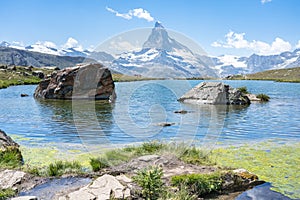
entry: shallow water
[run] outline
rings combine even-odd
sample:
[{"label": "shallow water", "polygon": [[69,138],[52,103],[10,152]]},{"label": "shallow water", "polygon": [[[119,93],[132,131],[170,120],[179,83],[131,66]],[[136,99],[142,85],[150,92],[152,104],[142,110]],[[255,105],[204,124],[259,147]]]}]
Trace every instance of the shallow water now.
[{"label": "shallow water", "polygon": [[[98,145],[116,147],[135,142],[140,142],[155,139],[168,141],[173,140],[190,142],[210,148],[216,144],[233,145],[272,139],[280,141],[300,141],[300,84],[294,83],[280,83],[269,81],[224,81],[234,87],[246,86],[251,93],[265,93],[271,97],[271,101],[267,103],[254,103],[247,107],[237,106],[214,106],[210,105],[196,106],[181,103],[176,100],[183,94],[201,81],[169,80],[159,81],[121,82],[116,84],[117,101],[112,104],[99,101],[85,101],[37,100],[32,97],[36,85],[15,86],[0,90],[0,120],[1,128],[8,133],[14,135],[21,144],[30,146],[51,144],[63,148],[83,144],[88,149]],[[168,127],[157,126],[158,123],[166,121],[175,123],[175,125]],[[174,111],[183,109],[191,112],[187,114],[175,114]],[[20,97],[20,93],[28,93],[29,97]]]}]

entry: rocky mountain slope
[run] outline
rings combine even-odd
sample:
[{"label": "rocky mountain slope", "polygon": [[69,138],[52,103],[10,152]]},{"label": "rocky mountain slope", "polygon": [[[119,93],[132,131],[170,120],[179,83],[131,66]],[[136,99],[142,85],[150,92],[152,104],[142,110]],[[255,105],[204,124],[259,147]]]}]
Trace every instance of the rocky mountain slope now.
[{"label": "rocky mountain slope", "polygon": [[78,57],[62,56],[47,54],[36,52],[32,52],[30,51],[7,47],[0,47],[0,64],[10,65],[27,66],[41,67],[50,66],[56,66],[60,68],[63,68],[73,66],[80,63],[87,62],[97,62],[94,60],[89,58],[83,57]]}]

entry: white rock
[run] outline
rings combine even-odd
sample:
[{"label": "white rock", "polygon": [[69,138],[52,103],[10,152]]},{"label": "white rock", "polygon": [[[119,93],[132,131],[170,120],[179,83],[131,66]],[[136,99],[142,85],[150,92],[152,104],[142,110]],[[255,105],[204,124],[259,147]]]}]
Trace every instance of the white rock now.
[{"label": "white rock", "polygon": [[5,170],[0,172],[0,188],[5,189],[11,188],[15,189],[15,186],[19,183],[20,183],[23,178],[27,174],[21,171],[9,170]]}]

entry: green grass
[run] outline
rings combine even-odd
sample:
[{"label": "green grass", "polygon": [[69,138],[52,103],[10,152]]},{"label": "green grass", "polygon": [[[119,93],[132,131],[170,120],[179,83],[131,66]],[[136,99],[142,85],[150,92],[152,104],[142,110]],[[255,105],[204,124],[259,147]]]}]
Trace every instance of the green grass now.
[{"label": "green grass", "polygon": [[100,157],[98,158],[91,158],[90,160],[90,164],[92,168],[92,169],[94,172],[99,171],[104,168],[106,168],[110,166],[107,160],[107,159]]},{"label": "green grass", "polygon": [[66,161],[56,161],[56,162],[49,165],[47,169],[47,175],[50,176],[61,176],[65,174],[73,174],[73,173],[77,174],[81,174],[83,173],[83,169],[79,162],[74,161],[70,162]]},{"label": "green grass", "polygon": [[300,198],[300,173],[299,175],[300,167],[300,143],[291,144],[287,145],[280,145],[274,142],[266,142],[262,143],[241,146],[239,147],[232,147],[222,148],[216,149],[212,152],[211,159],[216,161],[219,166],[228,166],[234,168],[243,168],[255,174],[262,180],[272,183],[272,189],[285,195],[293,199]]},{"label": "green grass", "polygon": [[182,148],[182,152],[179,156],[180,159],[185,162],[190,164],[201,165],[213,165],[214,163],[210,160],[209,155],[208,153],[198,148],[194,147],[186,147],[182,146],[184,147],[179,147]]},{"label": "green grass", "polygon": [[0,200],[7,200],[9,198],[14,196],[15,194],[16,196],[16,192],[12,189],[0,189]]},{"label": "green grass", "polygon": [[16,148],[10,148],[5,151],[0,151],[0,168],[6,168],[4,169],[10,168],[8,169],[20,168],[22,165],[22,157],[20,151]]},{"label": "green grass", "polygon": [[188,188],[183,186],[183,187],[178,188],[178,191],[171,191],[170,189],[165,191],[159,199],[162,200],[167,200],[165,199],[172,200],[198,200],[198,199],[197,195],[193,194],[190,194],[190,191],[189,193]]},{"label": "green grass", "polygon": [[195,147],[190,147],[183,144],[179,144],[171,143],[169,144],[156,141],[149,141],[151,142],[146,142],[139,145],[133,145],[118,149],[109,150],[105,152],[100,156],[96,158],[90,158],[90,164],[92,167],[93,171],[98,171],[109,166],[112,166],[120,164],[140,156],[153,154],[160,155],[169,154],[173,155],[177,157],[181,160],[187,163],[199,165],[212,165],[214,164],[210,159],[207,152],[204,151]]},{"label": "green grass", "polygon": [[198,196],[202,196],[213,192],[217,192],[221,190],[222,182],[223,182],[221,173],[217,172],[210,174],[191,174],[177,175],[172,177],[171,180],[171,184],[179,188],[183,188],[181,187],[187,188],[190,194],[197,194]]},{"label": "green grass", "polygon": [[245,86],[237,88],[239,91],[245,94],[248,94],[249,93],[247,88],[248,87]]},{"label": "green grass", "polygon": [[257,96],[257,98],[261,99],[259,100],[263,102],[267,102],[271,99],[270,98],[268,95],[264,94],[259,94],[255,95]]},{"label": "green grass", "polygon": [[[42,80],[37,77],[30,74],[33,72],[27,71],[26,71],[25,67],[19,66],[17,66],[15,71],[13,70],[5,70],[7,71],[0,70],[0,89],[9,87],[10,86],[17,85],[36,84],[37,84]],[[50,74],[52,71],[53,70],[38,68],[33,68],[32,71],[42,71],[46,74]],[[31,75],[28,76],[24,76],[23,73],[25,72]]]}]

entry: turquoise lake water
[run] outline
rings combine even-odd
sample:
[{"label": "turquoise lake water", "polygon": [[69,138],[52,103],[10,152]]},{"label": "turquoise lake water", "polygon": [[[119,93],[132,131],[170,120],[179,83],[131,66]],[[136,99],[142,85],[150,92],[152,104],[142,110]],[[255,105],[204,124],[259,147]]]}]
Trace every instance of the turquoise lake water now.
[{"label": "turquoise lake water", "polygon": [[[158,139],[156,140],[188,142],[201,146],[211,147],[216,144],[233,145],[248,143],[254,141],[274,140],[279,142],[292,141],[300,141],[300,83],[283,83],[268,81],[223,81],[234,87],[246,86],[250,92],[255,94],[264,93],[272,97],[269,103],[253,103],[248,107],[236,106],[217,106],[209,105],[197,106],[181,103],[177,101],[179,97],[201,81],[171,80],[155,81],[123,82],[116,83],[116,90],[117,98],[115,103],[110,103],[98,101],[85,101],[39,100],[34,99],[33,95],[36,85],[14,86],[0,90],[0,128],[9,134],[20,136],[20,142],[24,145],[44,145],[56,143],[63,147],[61,144],[71,145],[82,144],[86,146],[102,145],[116,147],[131,143]],[[175,123],[173,126],[163,127],[156,125],[161,122]],[[177,114],[173,112],[182,109],[190,112],[186,114]],[[20,97],[20,93],[27,93],[30,97]]]}]

